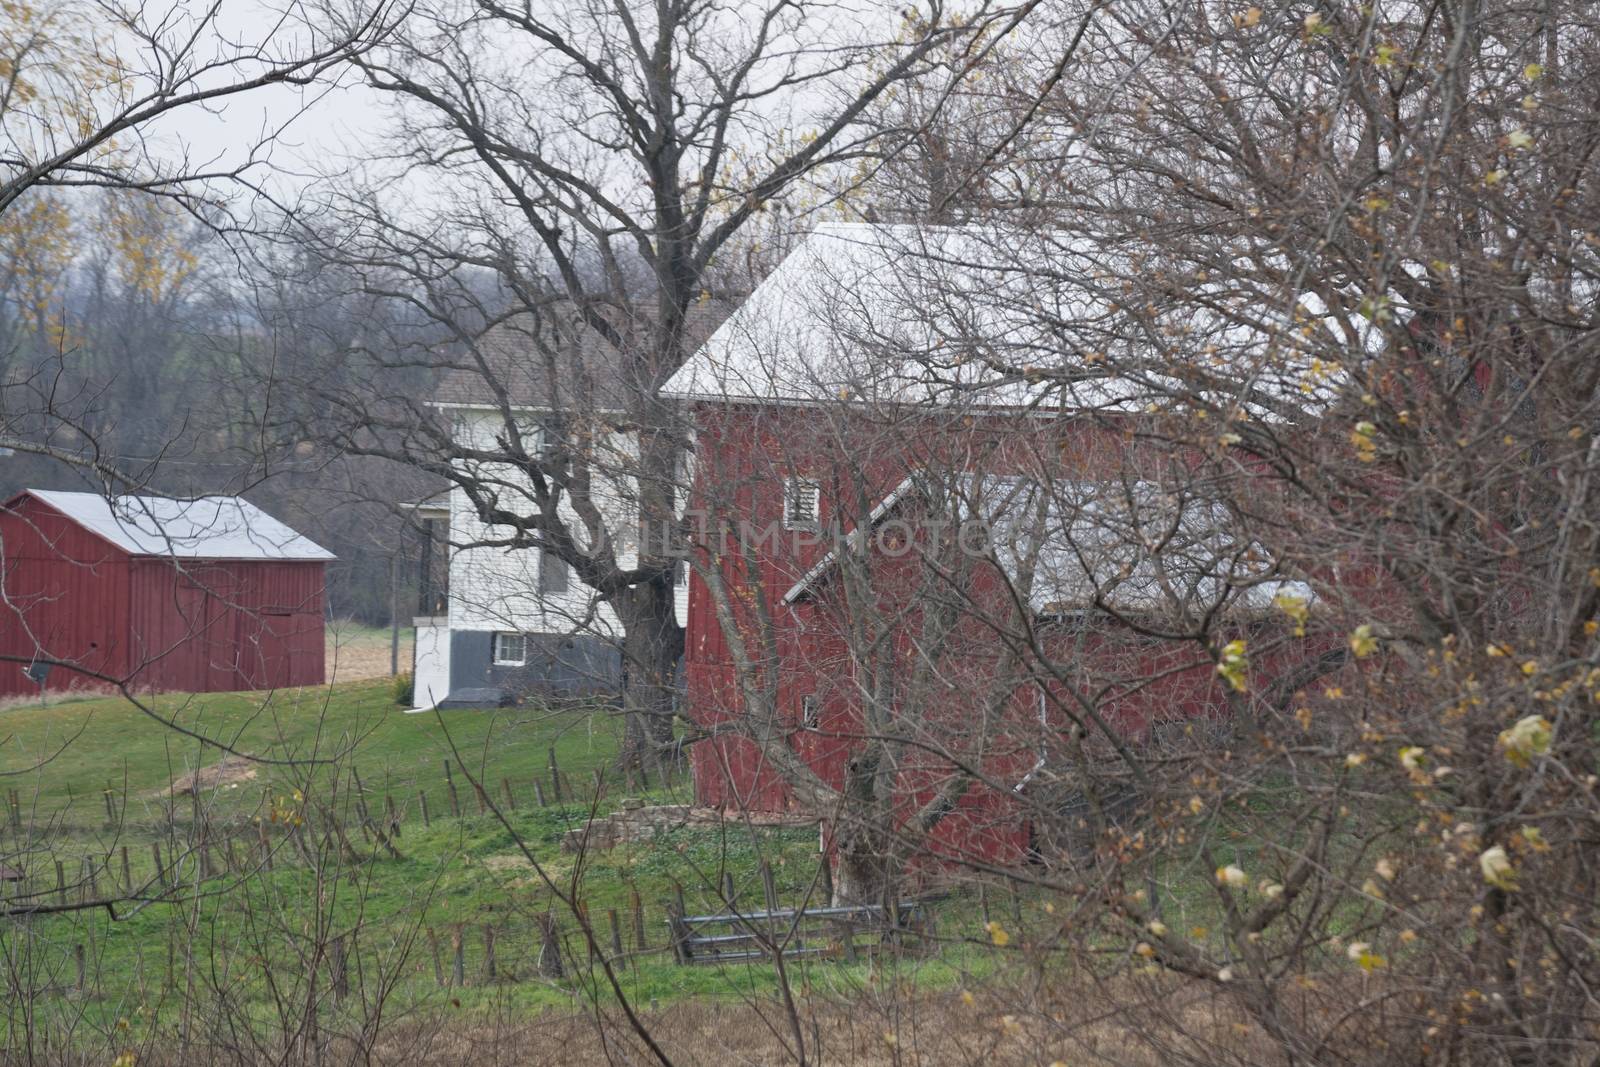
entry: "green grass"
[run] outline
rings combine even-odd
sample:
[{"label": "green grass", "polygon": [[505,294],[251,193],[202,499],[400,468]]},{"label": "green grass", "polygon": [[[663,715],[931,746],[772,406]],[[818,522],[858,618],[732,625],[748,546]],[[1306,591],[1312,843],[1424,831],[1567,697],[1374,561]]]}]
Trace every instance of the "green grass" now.
[{"label": "green grass", "polygon": [[150,715],[120,699],[81,700],[48,707],[28,706],[0,712],[0,767],[35,822],[56,824],[62,833],[89,831],[107,822],[102,792],[110,788],[135,829],[164,820],[164,792],[177,777],[236,752],[256,758],[255,777],[209,797],[219,814],[254,809],[268,788],[284,792],[337,770],[355,769],[367,790],[415,804],[418,791],[428,791],[437,812],[447,809],[445,764],[458,754],[469,769],[498,789],[501,778],[531,794],[533,776],[546,774],[551,748],[567,776],[588,782],[594,768],[609,766],[616,754],[618,722],[604,710],[555,712],[534,708],[406,714],[391,703],[391,682],[386,680],[267,695],[237,694],[151,698]]},{"label": "green grass", "polygon": [[[761,900],[760,864],[769,863],[780,899],[795,902],[813,885],[818,865],[815,827],[748,831],[740,825],[683,828],[583,856],[562,849],[562,837],[598,810],[615,811],[627,790],[612,772],[622,724],[607,707],[406,714],[392,704],[387,679],[295,693],[158,697],[147,712],[115,698],[0,711],[0,784],[21,797],[23,827],[0,829],[0,857],[29,870],[32,901],[55,904],[55,862],[60,861],[70,884],[88,859],[102,891],[120,877],[120,850],[127,847],[135,883],[153,877],[152,843],[181,861],[185,889],[148,903],[0,923],[6,956],[27,961],[24,985],[41,991],[73,988],[78,945],[85,956],[86,994],[37,998],[34,1009],[67,1020],[82,1012],[89,1033],[114,1044],[116,1020],[136,1018],[148,1029],[172,1025],[181,996],[197,982],[213,1003],[232,997],[250,1017],[268,1021],[274,1009],[263,976],[292,987],[314,969],[327,981],[328,962],[307,963],[305,948],[348,934],[362,989],[388,974],[397,1004],[474,1012],[514,1005],[571,1008],[573,996],[596,980],[573,917],[529,863],[524,848],[563,895],[582,901],[603,945],[611,944],[610,910],[617,910],[629,958],[617,966],[629,995],[642,1001],[766,995],[775,987],[771,966],[678,967],[667,952],[666,905],[680,896],[690,913],[726,910],[716,888],[730,874],[746,906]],[[174,778],[217,763],[230,750],[256,757],[254,777],[191,797],[169,795]],[[555,914],[569,950],[567,979],[537,978],[538,915]],[[195,844],[202,820],[218,842],[232,835],[243,873],[201,879]],[[391,803],[401,822],[395,857],[364,832],[354,799],[359,775],[367,811],[380,819]],[[801,980],[819,987],[860,985],[870,964],[797,963]],[[449,974],[452,936],[461,932],[467,988],[441,989],[434,977],[434,943]],[[955,982],[963,956],[908,963],[930,982]],[[284,821],[302,817],[315,866],[294,859]],[[688,782],[634,794],[648,803],[687,802]],[[631,906],[638,897],[652,953],[634,956]],[[496,928],[498,983],[484,982],[485,926]],[[275,859],[270,873],[250,859],[264,818]],[[484,783],[506,820],[480,813],[467,775]],[[554,802],[548,769],[552,750],[567,782],[564,803]],[[594,801],[595,771],[608,774],[603,799]],[[319,833],[342,825],[351,848]],[[12,1033],[20,1017],[0,1011],[0,1030]],[[545,788],[547,807],[535,803],[534,780]],[[451,780],[463,813],[450,815]],[[107,820],[105,793],[110,789],[116,821]],[[213,845],[213,863],[222,867],[223,846]]]}]

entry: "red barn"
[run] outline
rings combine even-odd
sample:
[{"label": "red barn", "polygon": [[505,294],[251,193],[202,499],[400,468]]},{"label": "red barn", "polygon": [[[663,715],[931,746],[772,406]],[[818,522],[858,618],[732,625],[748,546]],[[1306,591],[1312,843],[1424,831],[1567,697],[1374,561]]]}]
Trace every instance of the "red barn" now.
[{"label": "red barn", "polygon": [[[1241,543],[1217,504],[1186,486],[1195,458],[1149,443],[1137,432],[1149,398],[1135,383],[1089,374],[1078,383],[1052,383],[1048,407],[1033,376],[992,369],[1019,363],[1016,351],[1093,352],[1094,306],[1077,285],[1042,291],[1035,282],[1072,250],[1014,245],[997,260],[993,243],[968,242],[962,231],[836,224],[807,237],[669,382],[663,392],[691,405],[695,436],[690,515],[700,567],[691,583],[684,664],[686,710],[707,736],[691,749],[697,803],[721,807],[782,811],[795,805],[795,767],[803,765],[835,790],[846,788],[847,767],[875,732],[904,734],[903,765],[892,771],[899,819],[948,802],[937,833],[947,847],[998,859],[1019,857],[1028,833],[1013,801],[1067,744],[1074,694],[1090,694],[1117,737],[1145,742],[1163,727],[1227,714],[1226,687],[1204,647],[1149,641],[1093,611],[1098,602],[1125,616],[1214,603],[1241,636],[1272,623],[1275,596],[1309,601],[1313,593]],[[952,553],[941,571],[933,532],[953,521],[985,531],[977,551]],[[874,704],[917,703],[918,713],[871,723]],[[939,637],[937,657],[928,652],[929,620],[954,603]],[[1072,665],[1065,677],[1042,677],[1039,657]],[[984,359],[985,340],[1004,335],[1004,359]],[[1077,320],[1084,335],[1063,337],[1059,323]],[[940,798],[941,782],[977,782]]]},{"label": "red barn", "polygon": [[125,683],[141,690],[204,692],[250,690],[321,684],[324,679],[324,570],[332,554],[240,498],[206,497],[190,500],[126,496],[109,499],[92,493],[27,490],[6,502],[0,516],[0,696],[30,695],[49,690],[92,689]]}]

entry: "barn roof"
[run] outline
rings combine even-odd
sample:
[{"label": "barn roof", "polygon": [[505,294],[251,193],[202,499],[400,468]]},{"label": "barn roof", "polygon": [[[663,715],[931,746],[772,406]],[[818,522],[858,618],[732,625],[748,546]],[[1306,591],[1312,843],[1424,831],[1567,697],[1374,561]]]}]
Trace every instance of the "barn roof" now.
[{"label": "barn roof", "polygon": [[[1227,381],[1247,383],[1253,398],[1302,407],[1331,399],[1337,382],[1281,338],[1289,323],[1279,311],[1251,306],[1207,317],[1189,300],[1152,322],[1130,322],[1120,310],[1131,283],[1143,274],[1122,250],[1086,238],[1045,231],[840,223],[821,225],[800,243],[664,386],[664,395],[701,401],[954,403],[1006,407],[1046,403],[1080,409],[1142,411],[1148,403],[1192,391],[1187,368],[1227,368]],[[1312,297],[1294,312],[1297,319],[1324,321],[1329,330],[1355,329],[1369,346],[1382,338],[1365,319],[1341,323]],[[1231,306],[1221,283],[1212,282],[1216,306]],[[1269,418],[1259,402],[1245,406]],[[1156,328],[1161,344],[1139,326]]]},{"label": "barn roof", "polygon": [[[501,401],[496,388],[505,392],[505,402],[514,408],[540,411],[627,410],[631,399],[649,391],[630,376],[641,372],[638,362],[626,359],[613,345],[582,320],[571,304],[562,302],[540,312],[516,315],[486,330],[470,351],[456,357],[443,373],[435,391],[435,404],[452,407],[499,408]],[[692,351],[705,340],[730,311],[728,304],[714,300],[691,308],[686,325],[686,346]],[[625,335],[635,331],[617,314],[608,315]]]},{"label": "barn roof", "polygon": [[132,555],[200,559],[284,561],[329,561],[336,556],[240,497],[215,496],[181,499],[129,495],[110,498],[94,493],[29,489],[25,491],[81,526]]}]

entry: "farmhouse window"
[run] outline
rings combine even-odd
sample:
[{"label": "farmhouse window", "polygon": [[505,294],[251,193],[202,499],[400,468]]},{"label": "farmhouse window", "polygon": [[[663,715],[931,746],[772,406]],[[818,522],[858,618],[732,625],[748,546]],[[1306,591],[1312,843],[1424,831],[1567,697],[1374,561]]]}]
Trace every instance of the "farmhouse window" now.
[{"label": "farmhouse window", "polygon": [[538,579],[539,591],[542,595],[565,593],[568,589],[569,577],[569,570],[567,562],[555,554],[546,551],[541,554]]},{"label": "farmhouse window", "polygon": [[819,483],[811,479],[794,477],[786,480],[784,498],[784,525],[787,530],[815,530],[818,525]]},{"label": "farmhouse window", "polygon": [[820,721],[820,703],[817,695],[811,694],[802,697],[801,704],[803,729],[814,730],[819,729]]},{"label": "farmhouse window", "polygon": [[496,632],[493,636],[493,661],[496,665],[509,666],[520,666],[526,663],[526,638],[522,633]]},{"label": "farmhouse window", "polygon": [[558,416],[550,415],[533,429],[535,457],[543,461],[549,461],[559,452],[566,442],[565,426]]}]

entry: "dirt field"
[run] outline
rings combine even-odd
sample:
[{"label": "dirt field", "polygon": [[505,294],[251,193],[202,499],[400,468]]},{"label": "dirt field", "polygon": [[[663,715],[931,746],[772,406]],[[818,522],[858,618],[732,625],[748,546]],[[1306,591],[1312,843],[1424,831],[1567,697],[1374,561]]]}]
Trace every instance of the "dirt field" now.
[{"label": "dirt field", "polygon": [[[347,620],[334,620],[327,625],[327,682],[344,682],[390,676],[390,632],[386,629],[372,628]],[[411,670],[413,630],[408,626],[401,629],[398,661],[401,674]]]}]

